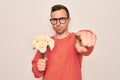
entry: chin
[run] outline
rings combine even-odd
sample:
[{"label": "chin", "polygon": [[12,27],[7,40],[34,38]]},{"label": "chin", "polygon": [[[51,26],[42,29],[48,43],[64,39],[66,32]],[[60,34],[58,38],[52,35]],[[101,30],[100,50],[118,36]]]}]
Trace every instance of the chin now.
[{"label": "chin", "polygon": [[65,32],[60,31],[56,31],[57,34],[61,34]]}]

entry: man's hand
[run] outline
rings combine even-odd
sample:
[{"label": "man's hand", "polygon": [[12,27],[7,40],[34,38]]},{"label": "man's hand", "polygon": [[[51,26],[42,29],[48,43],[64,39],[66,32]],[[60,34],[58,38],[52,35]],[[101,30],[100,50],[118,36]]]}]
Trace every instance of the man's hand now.
[{"label": "man's hand", "polygon": [[87,52],[87,48],[90,47],[95,46],[96,38],[96,36],[92,31],[88,30],[82,30],[75,33],[75,41],[76,39],[75,46],[76,50],[80,53],[83,52]]},{"label": "man's hand", "polygon": [[47,58],[43,59],[38,59],[37,66],[37,67],[39,71],[45,71],[46,67],[46,64]]}]

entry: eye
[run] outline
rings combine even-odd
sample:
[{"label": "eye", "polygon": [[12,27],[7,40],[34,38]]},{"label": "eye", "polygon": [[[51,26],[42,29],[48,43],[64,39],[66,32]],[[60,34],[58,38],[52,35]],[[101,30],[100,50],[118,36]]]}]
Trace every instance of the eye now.
[{"label": "eye", "polygon": [[60,18],[61,21],[64,21],[66,19],[64,18]]},{"label": "eye", "polygon": [[58,19],[56,18],[51,18],[50,21],[52,24],[56,24]]}]

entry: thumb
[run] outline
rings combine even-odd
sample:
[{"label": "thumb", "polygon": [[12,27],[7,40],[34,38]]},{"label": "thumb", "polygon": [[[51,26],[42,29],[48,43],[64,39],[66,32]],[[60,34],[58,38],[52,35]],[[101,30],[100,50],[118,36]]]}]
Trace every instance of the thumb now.
[{"label": "thumb", "polygon": [[79,42],[76,41],[75,46],[76,49],[79,53],[83,52],[87,52],[87,48],[83,46],[81,46]]}]

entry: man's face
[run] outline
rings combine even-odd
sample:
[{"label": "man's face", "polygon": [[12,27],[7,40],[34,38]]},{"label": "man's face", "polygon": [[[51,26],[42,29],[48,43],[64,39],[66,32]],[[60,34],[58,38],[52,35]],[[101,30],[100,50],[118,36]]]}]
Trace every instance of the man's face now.
[{"label": "man's face", "polygon": [[68,25],[70,21],[70,18],[68,18],[65,10],[63,9],[59,10],[58,10],[51,13],[51,21],[54,31],[55,29],[56,34],[61,34],[67,31],[68,31]]}]

